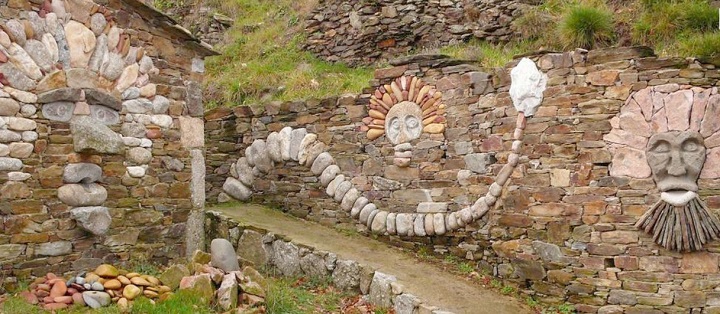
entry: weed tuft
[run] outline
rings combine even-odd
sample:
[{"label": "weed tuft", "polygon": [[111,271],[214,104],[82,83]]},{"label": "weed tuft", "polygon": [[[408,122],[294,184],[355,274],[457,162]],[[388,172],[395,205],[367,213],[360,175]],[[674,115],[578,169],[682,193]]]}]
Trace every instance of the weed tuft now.
[{"label": "weed tuft", "polygon": [[579,47],[589,49],[608,44],[613,40],[614,26],[613,15],[608,9],[584,4],[580,4],[570,8],[562,17],[559,24],[559,34],[566,48],[572,48]]}]

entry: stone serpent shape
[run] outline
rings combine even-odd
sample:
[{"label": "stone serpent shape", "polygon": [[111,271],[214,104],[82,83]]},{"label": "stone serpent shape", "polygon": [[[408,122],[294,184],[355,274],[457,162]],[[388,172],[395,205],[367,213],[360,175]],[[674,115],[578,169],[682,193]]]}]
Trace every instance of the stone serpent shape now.
[{"label": "stone serpent shape", "polygon": [[[245,150],[245,155],[232,165],[231,176],[227,178],[222,189],[235,199],[248,200],[252,194],[251,187],[256,177],[269,173],[276,166],[280,166],[287,161],[296,161],[303,166],[310,167],[311,172],[317,176],[322,186],[326,188],[326,194],[340,204],[342,209],[350,213],[351,217],[366,225],[374,233],[387,233],[393,235],[410,236],[441,235],[461,228],[483,217],[496,203],[502,192],[503,187],[518,164],[523,141],[522,141],[527,120],[523,112],[518,112],[511,153],[506,164],[502,167],[485,196],[481,197],[471,206],[455,212],[427,214],[419,213],[393,213],[379,209],[365,197],[345,178],[322,142],[317,141],[317,134],[309,133],[303,128],[293,129],[287,126],[279,132],[272,132],[266,140],[257,139]],[[299,147],[291,147],[291,138],[303,136]]]}]

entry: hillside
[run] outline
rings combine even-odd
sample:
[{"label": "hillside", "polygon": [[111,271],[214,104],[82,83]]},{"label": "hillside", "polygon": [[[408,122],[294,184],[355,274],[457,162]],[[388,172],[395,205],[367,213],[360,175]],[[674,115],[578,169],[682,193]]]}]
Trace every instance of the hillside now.
[{"label": "hillside", "polygon": [[[709,1],[675,0],[604,1],[598,0],[501,1],[492,6],[471,1],[439,1],[439,10],[417,7],[426,2],[378,0],[374,1],[258,0],[188,0],[180,1],[154,0],[155,7],[176,17],[181,23],[222,52],[222,56],[209,59],[207,64],[206,95],[210,106],[250,105],[258,102],[295,100],[361,92],[371,78],[372,69],[393,57],[422,52],[444,53],[456,58],[473,61],[484,67],[500,67],[517,55],[543,50],[560,51],[578,48],[589,49],[602,47],[644,45],[652,47],[658,55],[714,59],[720,49],[717,4]],[[358,48],[364,42],[371,42],[377,51]],[[432,13],[443,17],[442,24],[433,18]]]}]

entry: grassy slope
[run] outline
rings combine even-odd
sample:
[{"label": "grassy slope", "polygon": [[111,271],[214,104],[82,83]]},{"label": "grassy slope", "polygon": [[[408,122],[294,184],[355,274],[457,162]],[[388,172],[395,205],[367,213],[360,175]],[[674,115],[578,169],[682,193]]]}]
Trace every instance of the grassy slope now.
[{"label": "grassy slope", "polygon": [[372,71],[367,68],[350,68],[341,64],[334,64],[322,61],[299,48],[304,39],[302,32],[303,16],[309,13],[315,4],[313,0],[276,0],[272,1],[252,0],[232,0],[221,4],[225,9],[233,11],[237,18],[228,35],[231,39],[229,45],[219,48],[224,55],[211,58],[207,61],[207,94],[219,105],[230,106],[276,100],[287,101],[322,97],[350,92],[357,93],[361,91],[372,77]]}]

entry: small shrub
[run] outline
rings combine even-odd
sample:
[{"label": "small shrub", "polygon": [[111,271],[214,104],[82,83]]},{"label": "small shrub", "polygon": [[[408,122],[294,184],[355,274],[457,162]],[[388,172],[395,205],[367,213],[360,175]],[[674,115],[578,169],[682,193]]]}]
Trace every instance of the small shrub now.
[{"label": "small shrub", "polygon": [[703,33],[691,35],[679,40],[679,51],[682,55],[703,58],[715,58],[720,56],[720,32],[714,32],[710,33]]},{"label": "small shrub", "polygon": [[513,287],[509,286],[504,286],[500,291],[502,294],[507,295],[511,294],[515,292],[515,289]]},{"label": "small shrub", "polygon": [[682,11],[682,26],[683,30],[704,31],[710,31],[716,29],[718,26],[718,10],[705,1],[688,1],[681,5]]},{"label": "small shrub", "polygon": [[549,33],[552,33],[552,29],[554,26],[552,15],[542,10],[527,10],[518,18],[512,22],[512,28],[525,39],[533,40],[534,39],[539,39],[545,36]]},{"label": "small shrub", "polygon": [[609,43],[613,39],[614,25],[612,13],[608,9],[580,4],[569,9],[563,16],[559,24],[559,31],[561,39],[567,48],[578,47],[589,49]]},{"label": "small shrub", "polygon": [[461,273],[465,274],[469,274],[473,272],[474,271],[474,267],[471,264],[467,263],[461,263],[459,264],[458,265],[458,269]]}]

